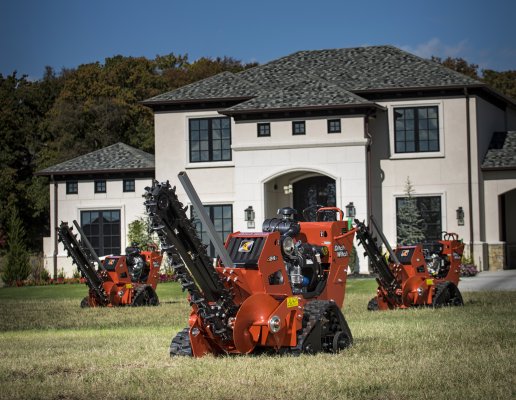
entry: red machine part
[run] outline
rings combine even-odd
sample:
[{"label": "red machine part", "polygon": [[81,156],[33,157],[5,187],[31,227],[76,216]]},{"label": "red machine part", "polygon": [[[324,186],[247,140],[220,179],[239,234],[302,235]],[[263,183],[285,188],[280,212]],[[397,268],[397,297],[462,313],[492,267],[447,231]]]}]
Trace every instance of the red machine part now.
[{"label": "red machine part", "polygon": [[420,306],[462,305],[463,303],[458,286],[460,275],[460,266],[464,245],[454,233],[444,233],[444,239],[434,243],[420,244],[413,246],[398,246],[394,251],[401,263],[390,262],[388,266],[398,283],[398,288],[395,293],[383,284],[382,279],[377,279],[378,283],[377,296],[370,301],[368,308],[372,310],[378,309],[382,310]]}]

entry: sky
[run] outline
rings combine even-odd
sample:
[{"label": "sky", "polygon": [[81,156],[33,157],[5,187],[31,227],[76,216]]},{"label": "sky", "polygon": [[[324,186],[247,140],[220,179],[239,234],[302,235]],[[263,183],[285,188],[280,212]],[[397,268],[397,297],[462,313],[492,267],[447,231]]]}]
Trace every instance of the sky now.
[{"label": "sky", "polygon": [[423,57],[460,57],[479,65],[481,69],[516,70],[516,35],[514,28],[516,13],[516,0],[382,0],[355,1],[345,0],[261,0],[257,1],[235,0],[86,0],[0,0],[0,73],[5,76],[17,71],[18,76],[25,74],[31,79],[41,78],[47,65],[58,72],[63,68],[74,68],[84,63],[104,62],[105,58],[117,55],[153,58],[157,55],[176,54],[188,54],[190,62],[202,57],[231,57],[246,62],[264,63],[300,50],[309,50],[354,47],[370,45],[393,45]]}]

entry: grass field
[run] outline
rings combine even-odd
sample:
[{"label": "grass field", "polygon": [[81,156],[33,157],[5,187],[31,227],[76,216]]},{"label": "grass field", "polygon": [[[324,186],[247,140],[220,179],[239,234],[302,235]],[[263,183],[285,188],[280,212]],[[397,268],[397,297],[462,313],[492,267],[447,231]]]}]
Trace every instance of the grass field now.
[{"label": "grass field", "polygon": [[375,290],[374,280],[348,280],[344,313],[354,336],[354,346],[340,354],[292,357],[241,357],[169,358],[168,351],[171,337],[187,324],[189,308],[177,284],[163,284],[157,287],[162,305],[151,308],[79,309],[79,302],[86,293],[85,285],[75,285],[0,289],[0,398],[103,399],[212,399],[516,399],[516,292],[473,292],[464,294],[465,307],[435,310],[423,309],[375,313],[367,312],[366,305]]}]

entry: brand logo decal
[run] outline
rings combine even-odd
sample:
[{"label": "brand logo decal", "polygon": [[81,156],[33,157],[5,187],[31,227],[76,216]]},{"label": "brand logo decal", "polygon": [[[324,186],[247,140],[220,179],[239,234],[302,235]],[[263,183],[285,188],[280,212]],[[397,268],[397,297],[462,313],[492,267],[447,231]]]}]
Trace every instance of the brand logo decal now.
[{"label": "brand logo decal", "polygon": [[242,241],[239,247],[238,252],[245,253],[247,253],[251,251],[253,247],[255,241],[249,240],[246,241]]},{"label": "brand logo decal", "polygon": [[267,262],[271,262],[276,261],[278,260],[278,256],[272,255],[274,256],[270,256],[267,258]]},{"label": "brand logo decal", "polygon": [[347,250],[344,245],[335,244],[334,247],[334,251],[336,252],[336,256],[339,258],[347,257],[349,255]]}]

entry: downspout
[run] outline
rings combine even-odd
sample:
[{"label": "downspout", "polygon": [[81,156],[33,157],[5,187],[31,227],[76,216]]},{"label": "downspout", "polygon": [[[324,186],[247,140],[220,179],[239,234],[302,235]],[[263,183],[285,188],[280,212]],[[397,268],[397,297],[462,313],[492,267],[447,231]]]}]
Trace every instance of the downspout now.
[{"label": "downspout", "polygon": [[472,182],[472,171],[471,162],[472,158],[471,153],[471,137],[470,114],[470,98],[467,87],[464,88],[464,93],[466,101],[466,118],[467,140],[467,165],[468,187],[468,197],[469,219],[469,236],[470,258],[474,260],[473,236],[474,232],[473,227],[473,205]]},{"label": "downspout", "polygon": [[366,185],[367,189],[367,224],[369,227],[371,223],[370,219],[372,214],[372,198],[371,167],[371,150],[372,138],[369,132],[369,115],[365,115],[364,131],[364,135],[367,139],[366,152],[366,177],[367,181]]},{"label": "downspout", "polygon": [[53,175],[52,174],[51,178],[54,183],[54,227],[53,231],[54,241],[53,264],[54,279],[57,279],[58,270],[57,265],[58,243],[57,231],[58,221],[58,184]]}]

